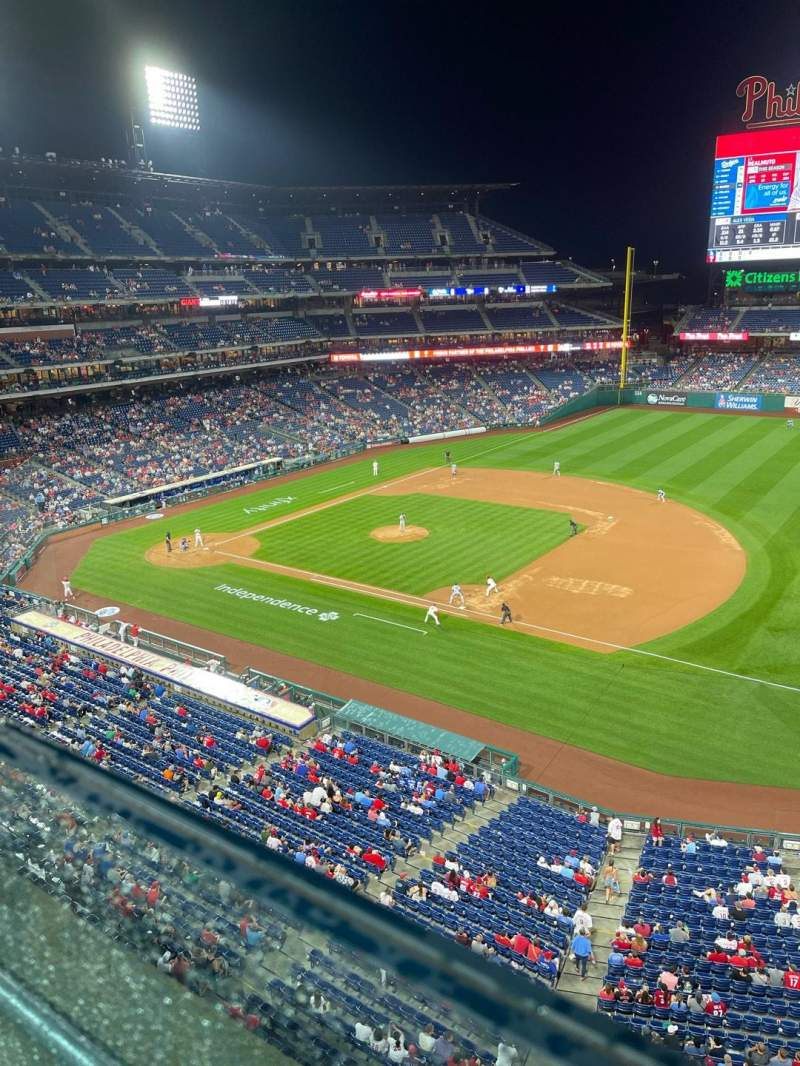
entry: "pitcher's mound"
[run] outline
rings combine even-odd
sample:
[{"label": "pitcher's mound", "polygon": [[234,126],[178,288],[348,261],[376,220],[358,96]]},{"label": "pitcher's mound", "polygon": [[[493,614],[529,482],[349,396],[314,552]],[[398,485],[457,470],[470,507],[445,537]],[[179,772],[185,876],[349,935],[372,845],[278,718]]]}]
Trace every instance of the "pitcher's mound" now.
[{"label": "pitcher's mound", "polygon": [[398,525],[379,527],[370,532],[370,536],[375,539],[382,542],[408,542],[420,540],[425,538],[429,535],[429,531],[424,527],[413,525],[407,525],[405,531],[401,532]]}]

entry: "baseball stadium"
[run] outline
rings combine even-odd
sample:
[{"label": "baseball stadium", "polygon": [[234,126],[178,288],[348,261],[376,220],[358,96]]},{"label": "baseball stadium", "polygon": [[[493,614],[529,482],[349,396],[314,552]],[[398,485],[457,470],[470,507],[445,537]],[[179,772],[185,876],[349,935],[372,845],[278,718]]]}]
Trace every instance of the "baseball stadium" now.
[{"label": "baseball stadium", "polygon": [[130,91],[124,159],[0,149],[0,866],[3,870],[0,1065],[138,1066],[145,1063],[496,1066],[643,1065],[691,1060],[742,1066],[800,1063],[800,779],[798,767],[800,560],[800,212],[795,88],[756,74],[731,87],[742,111],[695,161],[706,211],[706,299],[680,270],[669,272],[626,240],[609,270],[558,251],[558,211],[535,229],[510,208],[525,182],[353,184],[279,184],[246,168],[231,178],[205,133],[212,88],[193,74],[190,50],[184,68],[139,64]]}]

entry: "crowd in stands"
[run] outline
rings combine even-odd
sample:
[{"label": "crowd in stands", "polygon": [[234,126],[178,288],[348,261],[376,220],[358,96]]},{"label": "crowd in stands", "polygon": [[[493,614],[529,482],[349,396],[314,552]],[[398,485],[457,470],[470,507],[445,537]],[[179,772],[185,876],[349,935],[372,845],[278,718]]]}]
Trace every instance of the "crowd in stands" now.
[{"label": "crowd in stands", "polygon": [[715,352],[703,355],[681,381],[681,386],[690,389],[702,390],[733,389],[745,380],[759,359],[751,353],[743,354],[732,352]]},{"label": "crowd in stands", "polygon": [[620,927],[614,935],[598,1009],[646,1034],[652,1031],[667,1043],[704,1063],[760,1064],[764,1066],[800,1060],[800,918],[797,893],[779,850],[731,843],[714,830],[699,838],[690,832],[683,839],[665,834],[656,818],[642,852]]}]

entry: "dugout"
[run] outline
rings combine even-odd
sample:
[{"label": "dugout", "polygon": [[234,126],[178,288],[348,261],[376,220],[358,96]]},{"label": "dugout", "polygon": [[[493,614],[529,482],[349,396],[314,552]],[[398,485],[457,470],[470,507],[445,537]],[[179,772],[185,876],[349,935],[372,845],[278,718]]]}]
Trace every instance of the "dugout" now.
[{"label": "dugout", "polygon": [[356,700],[350,700],[333,715],[333,725],[340,730],[345,729],[357,734],[392,745],[416,755],[423,750],[429,751],[436,749],[457,759],[472,778],[487,770],[497,782],[518,771],[518,756],[513,753],[438,727]]}]

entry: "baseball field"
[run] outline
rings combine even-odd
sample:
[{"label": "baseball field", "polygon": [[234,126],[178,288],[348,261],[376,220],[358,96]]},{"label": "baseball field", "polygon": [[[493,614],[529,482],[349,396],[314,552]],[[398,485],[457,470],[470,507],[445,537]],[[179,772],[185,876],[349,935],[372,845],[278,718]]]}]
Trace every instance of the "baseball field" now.
[{"label": "baseball field", "polygon": [[[797,637],[800,620],[800,432],[773,418],[619,408],[546,432],[509,433],[365,454],[354,461],[271,483],[95,538],[71,576],[79,593],[200,627],[664,774],[750,784],[797,787],[800,707]],[[461,584],[466,606],[446,606],[453,583]],[[424,620],[429,604],[439,604],[440,627]],[[511,607],[513,623],[499,626],[501,602]],[[454,479],[443,459],[446,446],[459,466]],[[489,574],[498,582],[500,593],[485,593]],[[202,531],[204,547],[194,548],[194,529]],[[398,532],[401,511],[408,518],[405,535]],[[168,527],[174,551],[164,548]]]}]

